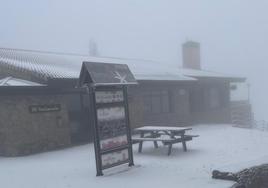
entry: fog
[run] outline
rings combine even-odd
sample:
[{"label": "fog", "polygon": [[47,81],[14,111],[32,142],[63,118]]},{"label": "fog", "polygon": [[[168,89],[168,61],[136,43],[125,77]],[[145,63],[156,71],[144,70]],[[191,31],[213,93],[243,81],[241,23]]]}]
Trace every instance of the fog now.
[{"label": "fog", "polygon": [[74,1],[60,0],[12,0],[2,1],[0,11],[0,47],[18,48],[87,54],[89,49],[89,41],[93,39],[98,45],[100,55],[107,56],[148,59],[160,61],[169,66],[177,67],[182,65],[181,44],[187,40],[194,40],[201,43],[202,65],[203,69],[233,74],[239,76],[245,76],[251,84],[251,99],[257,119],[266,119],[266,111],[268,104],[266,97],[268,93],[268,87],[265,82],[268,69],[267,63],[268,57],[267,49],[268,39],[267,35],[268,31],[268,0],[262,0],[255,1],[249,0],[230,0],[220,1],[204,0],[200,1],[192,0],[115,0],[111,1],[105,0],[78,0]]}]

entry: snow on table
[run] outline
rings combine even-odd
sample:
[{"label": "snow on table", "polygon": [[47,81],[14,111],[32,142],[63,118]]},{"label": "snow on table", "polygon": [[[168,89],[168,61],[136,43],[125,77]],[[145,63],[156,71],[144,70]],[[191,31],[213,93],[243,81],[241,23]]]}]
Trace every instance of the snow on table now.
[{"label": "snow on table", "polygon": [[103,177],[95,177],[96,173],[95,167],[94,148],[92,144],[84,145],[58,151],[49,152],[25,157],[9,158],[0,158],[0,186],[6,188],[86,188],[84,187],[92,188],[96,187],[101,188],[111,187],[112,188],[140,188],[147,187],[162,188],[169,187],[194,188],[200,187],[209,188],[226,188],[232,186],[232,182],[211,179],[211,173],[214,169],[238,171],[242,168],[254,165],[268,162],[268,132],[264,132],[231,127],[230,125],[202,125],[198,126],[193,126],[192,132],[201,136],[189,143],[188,152],[183,152],[181,145],[175,146],[171,156],[165,156],[166,148],[153,149],[152,143],[145,143],[143,153],[139,154],[137,146],[134,146],[134,161],[136,166],[132,168],[125,166],[107,171]]},{"label": "snow on table", "polygon": [[134,130],[139,131],[181,131],[192,130],[192,128],[186,127],[170,127],[164,126],[166,127],[158,126],[146,126],[138,128],[137,128]]}]

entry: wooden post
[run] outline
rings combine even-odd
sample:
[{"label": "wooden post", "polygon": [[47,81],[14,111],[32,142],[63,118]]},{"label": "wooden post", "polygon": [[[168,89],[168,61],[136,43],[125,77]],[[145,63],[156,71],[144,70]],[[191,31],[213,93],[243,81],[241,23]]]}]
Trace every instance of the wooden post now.
[{"label": "wooden post", "polygon": [[97,119],[97,115],[95,105],[96,107],[95,96],[95,87],[89,87],[90,111],[91,113],[94,118],[91,118],[91,122],[94,127],[94,147],[95,153],[96,169],[97,173],[96,176],[103,176],[102,167],[100,151],[99,136],[98,130],[98,126],[96,121]]},{"label": "wooden post", "polygon": [[185,152],[187,151],[186,140],[185,142],[185,138],[184,134],[185,136],[185,131],[184,131],[181,136],[184,153]]},{"label": "wooden post", "polygon": [[[139,147],[138,152],[141,153],[142,151],[142,149],[143,141],[140,141],[139,143]],[[141,131],[141,136],[139,137],[143,138],[144,137],[144,133],[142,132]]]},{"label": "wooden post", "polygon": [[[154,141],[154,147],[157,148],[158,148],[158,144],[157,141]],[[151,135],[154,139],[157,135],[153,132],[152,131]]]}]

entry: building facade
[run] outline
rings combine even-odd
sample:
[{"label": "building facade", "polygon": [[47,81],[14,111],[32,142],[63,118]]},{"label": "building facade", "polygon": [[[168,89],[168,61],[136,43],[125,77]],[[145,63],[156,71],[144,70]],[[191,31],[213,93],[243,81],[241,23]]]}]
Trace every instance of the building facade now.
[{"label": "building facade", "polygon": [[[10,86],[6,87],[0,86],[1,92],[0,100],[1,106],[0,113],[2,120],[0,123],[0,155],[20,155],[69,146],[67,145],[89,142],[93,136],[90,124],[90,120],[91,116],[90,111],[89,96],[83,88],[77,88],[78,79],[81,67],[83,61],[127,64],[134,75],[139,84],[128,88],[129,100],[130,123],[132,128],[148,125],[161,126],[186,126],[198,123],[231,123],[230,87],[230,83],[237,82],[242,82],[246,79],[216,73],[199,70],[180,68],[168,68],[149,61],[114,58],[103,58],[74,56],[61,54],[50,54],[37,52],[6,49],[0,49],[0,79],[9,76],[42,84],[42,86],[22,87],[14,87]],[[44,108],[48,108],[47,111],[36,113],[31,113],[31,107]],[[49,111],[49,107],[56,110],[60,105],[60,109],[53,111]],[[6,108],[9,103],[12,108]]]},{"label": "building facade", "polygon": [[65,96],[67,92],[63,93],[56,91],[49,92],[40,86],[2,86],[0,89],[0,156],[17,156],[26,155],[34,153],[71,146],[71,129],[68,112],[67,102]]}]

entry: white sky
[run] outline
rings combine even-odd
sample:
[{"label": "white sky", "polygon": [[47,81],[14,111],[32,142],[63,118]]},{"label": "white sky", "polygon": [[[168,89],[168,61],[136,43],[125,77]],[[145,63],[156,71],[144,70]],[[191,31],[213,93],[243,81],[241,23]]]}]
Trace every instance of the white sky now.
[{"label": "white sky", "polygon": [[268,57],[267,49],[268,39],[268,0],[226,0],[222,1],[204,0],[22,0],[1,0],[0,15],[0,47],[35,49],[61,52],[88,53],[89,40],[93,38],[97,42],[101,55],[134,58],[141,58],[162,61],[168,66],[176,66],[181,65],[181,44],[188,39],[200,41],[202,50],[202,64],[205,69],[247,76],[252,86],[252,99],[258,119],[266,119],[266,111],[268,107],[268,87],[265,82],[268,69],[267,61]]}]

